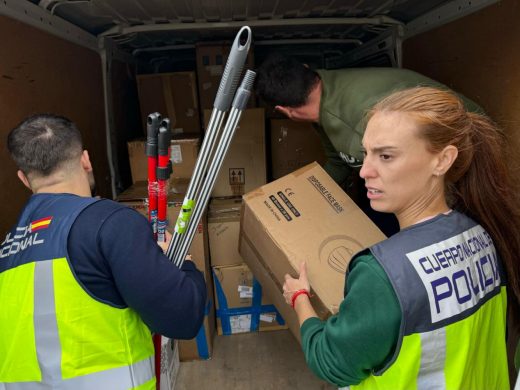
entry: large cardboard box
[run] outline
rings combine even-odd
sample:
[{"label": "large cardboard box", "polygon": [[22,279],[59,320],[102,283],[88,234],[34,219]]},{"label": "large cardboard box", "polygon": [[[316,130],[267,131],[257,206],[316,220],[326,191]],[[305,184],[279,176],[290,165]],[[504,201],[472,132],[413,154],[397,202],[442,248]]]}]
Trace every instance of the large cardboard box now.
[{"label": "large cardboard box", "polygon": [[[230,42],[217,42],[213,43],[202,43],[196,45],[196,57],[197,67],[198,89],[201,109],[213,109],[213,106],[225,67],[231,46]],[[254,69],[253,50],[250,49],[243,69]],[[248,102],[248,107],[255,107],[255,96],[252,94]]]},{"label": "large cardboard box", "polygon": [[[169,178],[174,179],[182,178],[187,179],[191,178],[197,160],[200,143],[199,135],[194,134],[175,135],[171,143],[171,158],[173,170],[172,174]],[[148,178],[148,161],[145,152],[146,139],[138,139],[127,142],[131,172],[133,183],[140,181],[146,181]]]},{"label": "large cardboard box", "polygon": [[[242,115],[216,181],[212,194],[213,197],[221,197],[240,196],[266,183],[266,162],[264,109],[257,108],[245,110]],[[205,122],[207,124],[211,115],[211,110],[204,110]]]},{"label": "large cardboard box", "polygon": [[286,329],[283,319],[262,291],[261,284],[254,278],[252,272],[245,263],[234,266],[223,266],[213,267],[217,323],[217,330],[219,335],[228,335],[247,332]]},{"label": "large cardboard box", "polygon": [[324,149],[317,131],[311,123],[305,122],[297,122],[287,119],[272,119],[270,123],[271,169],[273,179],[277,179],[286,175],[294,171],[315,161],[323,165],[326,161]]},{"label": "large cardboard box", "polygon": [[[200,359],[207,359],[211,357],[212,351],[213,340],[215,332],[215,307],[212,301],[213,289],[213,282],[209,260],[209,247],[207,229],[207,221],[206,214],[204,214],[199,224],[188,252],[199,270],[204,274],[207,288],[208,300],[204,322],[195,339],[191,340],[179,340],[179,353],[181,361]],[[117,197],[119,201],[136,210],[147,217],[148,210],[147,205],[147,182],[138,182]],[[168,197],[168,204],[167,217],[169,222],[169,226],[168,230],[172,231],[174,223],[177,219],[184,197],[184,191],[177,190],[180,193],[169,192]],[[174,182],[172,187],[185,190],[187,186],[187,180],[178,180]]]},{"label": "large cardboard box", "polygon": [[178,72],[172,73],[137,75],[137,82],[143,127],[146,131],[146,121],[149,114],[155,112],[159,112],[164,117],[168,117],[171,122],[171,128],[182,133],[201,133],[200,118],[200,112],[198,102],[196,77],[194,72]]},{"label": "large cardboard box", "polygon": [[385,238],[383,234],[317,163],[313,163],[247,194],[243,198],[243,206],[239,252],[262,285],[266,293],[274,303],[296,338],[300,341],[299,324],[294,311],[285,301],[282,295],[282,289],[285,274],[296,275],[302,261],[306,262],[313,295],[311,301],[319,317],[325,319],[332,314],[336,313],[342,300],[345,280],[345,272],[353,254]]},{"label": "large cardboard box", "polygon": [[210,202],[208,214],[208,229],[210,253],[210,261],[212,266],[238,265],[244,262],[238,251],[238,246],[240,226],[240,214],[242,202],[242,198],[231,198],[229,199],[214,199]]}]

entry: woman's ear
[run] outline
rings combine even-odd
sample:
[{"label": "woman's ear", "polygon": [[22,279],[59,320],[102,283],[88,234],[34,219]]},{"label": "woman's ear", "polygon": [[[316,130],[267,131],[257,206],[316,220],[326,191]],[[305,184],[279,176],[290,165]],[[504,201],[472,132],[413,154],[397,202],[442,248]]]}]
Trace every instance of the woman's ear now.
[{"label": "woman's ear", "polygon": [[434,175],[437,176],[444,175],[451,167],[455,161],[458,155],[458,149],[453,145],[447,145],[439,154],[438,160],[434,171]]}]

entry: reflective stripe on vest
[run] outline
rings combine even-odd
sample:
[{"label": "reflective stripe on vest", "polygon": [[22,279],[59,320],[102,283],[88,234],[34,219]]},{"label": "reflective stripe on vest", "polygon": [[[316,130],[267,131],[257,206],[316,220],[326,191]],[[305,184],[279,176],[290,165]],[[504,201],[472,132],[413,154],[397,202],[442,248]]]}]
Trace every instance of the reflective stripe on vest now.
[{"label": "reflective stripe on vest", "polygon": [[154,379],[154,361],[153,356],[130,365],[110,369],[69,379],[62,379],[61,370],[61,348],[56,317],[54,313],[55,308],[53,270],[53,260],[35,262],[34,287],[34,322],[37,359],[42,372],[42,382],[34,382],[6,383],[0,385],[0,390],[10,390],[49,389],[49,384],[54,388],[66,390],[75,390],[105,388],[126,390],[142,385]]},{"label": "reflective stripe on vest", "polygon": [[445,389],[444,365],[446,360],[446,328],[441,328],[425,333],[420,333],[421,343],[421,350],[419,371],[417,381],[417,387],[420,389]]},{"label": "reflective stripe on vest", "polygon": [[[149,388],[155,389],[155,382],[153,375],[154,360],[152,356],[150,358],[137,362],[130,366],[115,368],[78,377],[58,381],[50,385],[48,383],[36,382],[0,383],[0,390],[49,390],[49,388],[63,390],[87,390],[98,389],[125,390],[134,388],[149,383]],[[150,372],[152,372],[152,378],[150,378]]]},{"label": "reflective stripe on vest", "polygon": [[467,217],[454,211],[448,215],[443,215],[413,226],[370,248],[371,252],[384,269],[397,295],[402,313],[401,327],[398,343],[392,359],[382,369],[350,389],[409,389],[509,389],[505,338],[506,308],[507,299],[504,274],[492,241],[483,228]]}]

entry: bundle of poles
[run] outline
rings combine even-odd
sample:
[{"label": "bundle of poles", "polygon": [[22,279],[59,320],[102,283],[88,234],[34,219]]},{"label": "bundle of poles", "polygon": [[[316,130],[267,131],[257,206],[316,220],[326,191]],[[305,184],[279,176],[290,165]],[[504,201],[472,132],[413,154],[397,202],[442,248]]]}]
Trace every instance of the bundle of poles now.
[{"label": "bundle of poles", "polygon": [[[170,122],[169,118],[162,118],[160,113],[155,112],[147,117],[147,140],[145,150],[148,162],[148,217],[152,227],[154,238],[159,242],[166,242],[167,210],[168,180],[172,172],[172,166],[170,158],[171,148],[171,138]],[[155,357],[156,388],[160,389],[161,346],[161,335],[156,333],[153,338]]]},{"label": "bundle of poles", "polygon": [[149,201],[148,214],[149,220],[152,226],[154,237],[158,242],[166,242],[167,213],[167,206],[168,180],[172,172],[172,166],[170,158],[171,144],[171,139],[170,122],[169,118],[162,119],[160,113],[156,112],[148,116],[147,121],[147,141],[145,150],[148,161],[148,203]]},{"label": "bundle of poles", "polygon": [[[187,254],[202,215],[207,205],[219,171],[221,167],[243,111],[246,107],[253,87],[255,72],[247,70],[237,91],[238,84],[251,43],[251,29],[245,25],[238,33],[233,43],[218,90],[200,151],[175,227],[172,238],[167,249],[166,254],[175,265],[181,267]],[[220,131],[225,117],[228,110],[227,120],[224,129]]]},{"label": "bundle of poles", "polygon": [[[237,89],[251,43],[252,35],[249,26],[243,26],[237,34],[232,46],[220,83],[198,157],[173,233],[172,238],[165,253],[177,267],[181,268],[191,245],[200,220],[206,208],[220,169],[222,165],[243,111],[246,108],[253,86],[256,73],[247,69],[240,85]],[[168,180],[172,170],[170,155],[171,134],[169,118],[162,119],[160,114],[156,112],[149,115],[147,119],[147,133],[146,154],[148,158],[148,216],[155,236],[158,242],[166,242]],[[155,357],[157,389],[160,385],[160,357],[161,335],[154,335]],[[225,118],[226,122],[222,131],[220,131]]]}]

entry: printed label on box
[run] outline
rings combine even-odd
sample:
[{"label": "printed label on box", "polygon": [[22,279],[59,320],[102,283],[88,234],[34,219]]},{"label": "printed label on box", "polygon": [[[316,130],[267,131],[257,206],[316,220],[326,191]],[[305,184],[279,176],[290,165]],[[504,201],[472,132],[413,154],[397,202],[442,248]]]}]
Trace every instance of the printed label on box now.
[{"label": "printed label on box", "polygon": [[249,286],[243,285],[239,285],[238,288],[239,295],[241,299],[246,298],[253,298],[253,288]]},{"label": "printed label on box", "polygon": [[241,292],[251,292],[252,294],[253,288],[250,286],[244,285],[240,285],[238,286],[238,290],[239,294]]},{"label": "printed label on box", "polygon": [[251,328],[251,316],[252,315],[248,314],[246,315],[242,315],[230,316],[231,334],[240,333],[250,332]]},{"label": "printed label on box", "polygon": [[233,185],[234,184],[245,184],[245,169],[243,168],[230,168],[229,171],[229,183]]},{"label": "printed label on box", "polygon": [[246,299],[253,298],[253,293],[251,292],[240,292],[239,297],[242,299]]},{"label": "printed label on box", "polygon": [[262,321],[270,323],[274,322],[276,318],[276,314],[274,313],[263,313],[265,314],[260,314],[260,321]]},{"label": "printed label on box", "polygon": [[183,162],[182,156],[181,147],[180,145],[172,145],[171,148],[171,160],[173,164],[178,164]]},{"label": "printed label on box", "polygon": [[161,367],[160,390],[167,390],[174,389],[180,366],[179,357],[179,350],[177,341],[169,339],[161,335],[161,356],[160,363]]}]

